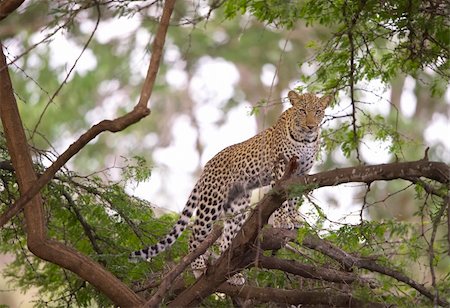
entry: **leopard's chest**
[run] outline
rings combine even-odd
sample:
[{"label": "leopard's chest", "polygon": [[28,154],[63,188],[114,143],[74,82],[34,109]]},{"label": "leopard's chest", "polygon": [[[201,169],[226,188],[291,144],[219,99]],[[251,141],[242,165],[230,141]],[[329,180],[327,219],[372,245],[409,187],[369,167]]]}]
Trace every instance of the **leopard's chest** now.
[{"label": "leopard's chest", "polygon": [[296,173],[299,175],[306,174],[312,167],[314,163],[318,148],[317,142],[305,142],[307,143],[292,144],[285,147],[284,152],[284,156],[288,161],[291,157],[295,156],[298,158],[298,162],[299,166]]}]

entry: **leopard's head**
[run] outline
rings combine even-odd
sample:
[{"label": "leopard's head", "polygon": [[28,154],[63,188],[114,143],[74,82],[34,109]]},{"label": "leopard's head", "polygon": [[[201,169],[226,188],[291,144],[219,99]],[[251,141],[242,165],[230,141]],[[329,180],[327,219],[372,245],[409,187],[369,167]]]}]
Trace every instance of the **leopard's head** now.
[{"label": "leopard's head", "polygon": [[320,98],[311,93],[299,94],[294,91],[291,91],[287,94],[292,105],[290,116],[291,118],[289,122],[290,128],[289,126],[290,133],[294,135],[293,137],[301,137],[296,134],[305,134],[312,135],[317,133],[324,116],[324,111],[332,100],[332,96],[328,95]]}]

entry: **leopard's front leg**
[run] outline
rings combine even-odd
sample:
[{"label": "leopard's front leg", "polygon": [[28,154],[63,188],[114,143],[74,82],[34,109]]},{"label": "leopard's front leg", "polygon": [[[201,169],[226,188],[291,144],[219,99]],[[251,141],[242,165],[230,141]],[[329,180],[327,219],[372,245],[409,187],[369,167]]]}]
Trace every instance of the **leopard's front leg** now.
[{"label": "leopard's front leg", "polygon": [[[299,228],[304,220],[301,217],[297,208],[297,204],[300,200],[301,197],[295,197],[284,201],[280,208],[279,208],[272,214],[273,220],[273,227],[278,228],[292,229]],[[284,174],[287,165],[290,159],[287,158],[284,154],[280,154],[278,159],[275,164],[271,183],[271,187],[274,187],[275,181],[280,179]]]}]

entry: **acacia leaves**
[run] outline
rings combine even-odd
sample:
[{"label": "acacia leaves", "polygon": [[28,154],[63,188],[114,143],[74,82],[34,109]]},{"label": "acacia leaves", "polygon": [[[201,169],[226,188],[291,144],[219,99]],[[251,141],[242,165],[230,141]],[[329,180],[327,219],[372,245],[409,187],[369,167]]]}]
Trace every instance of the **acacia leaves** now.
[{"label": "acacia leaves", "polygon": [[261,1],[257,0],[251,1],[232,0],[225,3],[228,18],[234,17],[238,13],[249,12],[260,20],[282,28],[292,28],[297,21],[302,20],[308,25],[323,25],[333,30],[333,38],[324,45],[315,59],[319,64],[319,68],[315,75],[318,82],[325,85],[325,89],[340,88],[348,84],[348,67],[352,52],[357,64],[354,71],[355,81],[368,80],[379,78],[385,82],[390,81],[399,71],[414,76],[427,67],[435,72],[438,78],[449,79],[449,44],[450,32],[445,12],[448,8],[448,3],[439,1],[377,1],[373,0],[343,1]]},{"label": "acacia leaves", "polygon": [[[117,276],[127,281],[141,280],[151,271],[161,270],[164,265],[161,257],[152,263],[131,264],[126,261],[131,247],[139,248],[161,236],[167,232],[167,227],[174,223],[174,218],[170,214],[156,220],[152,205],[148,202],[125,193],[125,184],[130,181],[146,180],[151,172],[142,158],[137,157],[128,161],[129,166],[123,168],[124,179],[118,182],[106,181],[100,175],[84,177],[67,170],[60,171],[51,182],[42,190],[47,216],[48,234],[54,239],[64,243],[93,258]],[[81,307],[89,307],[95,304],[102,307],[111,306],[110,301],[90,285],[71,272],[37,258],[28,251],[21,214],[2,229],[2,240],[0,244],[0,252],[14,255],[14,261],[7,266],[3,274],[10,282],[12,286],[27,290],[35,287],[39,288],[39,296],[35,297],[37,307],[43,307],[67,305]],[[0,146],[0,177],[2,181],[0,196],[3,211],[18,195],[18,189],[5,147]],[[173,256],[185,253],[185,238],[172,249]],[[41,152],[41,155],[51,156],[49,152]],[[36,169],[41,170],[42,166],[36,165]],[[38,156],[38,162],[43,158]]]}]

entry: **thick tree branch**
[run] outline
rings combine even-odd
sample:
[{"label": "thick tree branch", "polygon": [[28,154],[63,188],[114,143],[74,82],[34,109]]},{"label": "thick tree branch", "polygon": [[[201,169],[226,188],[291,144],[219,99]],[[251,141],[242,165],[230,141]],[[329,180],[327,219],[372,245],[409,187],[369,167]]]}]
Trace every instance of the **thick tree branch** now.
[{"label": "thick tree branch", "polygon": [[4,19],[16,10],[24,1],[25,0],[5,0],[0,3],[0,21]]},{"label": "thick tree branch", "polygon": [[232,286],[225,283],[220,286],[217,291],[222,292],[230,296],[237,296],[246,299],[254,299],[259,302],[274,302],[293,305],[325,305],[331,307],[385,307],[385,305],[377,303],[365,302],[356,299],[349,295],[344,294],[329,290],[323,291],[322,292],[316,291],[287,290],[272,288],[261,288],[250,286],[242,286],[244,287]]},{"label": "thick tree branch", "polygon": [[[164,4],[163,12],[154,42],[153,43],[152,54],[146,78],[143,84],[139,101],[132,111],[114,120],[104,120],[92,127],[69,146],[67,150],[62,153],[53,164],[48,167],[42,175],[30,187],[27,191],[22,193],[21,197],[0,217],[0,228],[20,211],[53,177],[59,169],[88,143],[103,131],[118,132],[139,121],[150,113],[150,111],[147,106],[148,101],[151,95],[158,70],[171,14],[174,6],[175,0],[167,0]],[[0,66],[0,69],[6,67],[6,61],[4,65]]]},{"label": "thick tree branch", "polygon": [[298,177],[294,176],[284,181],[280,181],[277,188],[285,192],[293,185],[301,185],[310,186],[310,190],[320,187],[331,186],[352,182],[363,182],[368,184],[374,181],[385,181],[397,179],[403,179],[408,181],[412,178],[418,178],[422,177],[434,180],[447,185],[450,181],[450,167],[443,163],[424,160],[417,161],[394,163],[375,165],[352,167],[337,169],[312,175]]},{"label": "thick tree branch", "polygon": [[370,281],[359,277],[352,273],[344,272],[333,269],[323,267],[319,267],[301,263],[294,260],[286,260],[273,257],[268,257],[261,254],[257,256],[257,263],[258,267],[268,269],[276,269],[299,276],[310,279],[321,280],[329,282],[351,284],[355,282],[370,283]]}]

